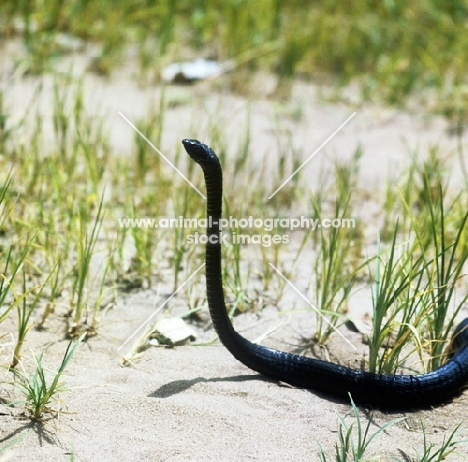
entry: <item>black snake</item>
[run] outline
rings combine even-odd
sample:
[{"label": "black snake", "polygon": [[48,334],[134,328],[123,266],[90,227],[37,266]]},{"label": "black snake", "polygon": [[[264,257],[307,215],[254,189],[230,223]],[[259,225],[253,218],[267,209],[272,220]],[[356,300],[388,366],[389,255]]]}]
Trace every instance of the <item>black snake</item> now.
[{"label": "black snake", "polygon": [[382,408],[418,408],[446,402],[460,391],[468,381],[468,317],[455,330],[452,342],[453,352],[447,362],[434,371],[416,375],[383,375],[357,370],[326,361],[288,353],[255,344],[246,339],[235,331],[226,310],[222,280],[220,230],[219,222],[222,212],[222,170],[218,157],[210,147],[196,140],[184,139],[182,143],[190,157],[201,166],[205,177],[207,196],[207,215],[211,218],[207,231],[208,242],[206,246],[206,284],[208,304],[213,324],[221,342],[235,358],[251,369],[265,375],[298,387],[321,391],[341,399],[348,399],[348,392],[356,403],[372,405]]}]

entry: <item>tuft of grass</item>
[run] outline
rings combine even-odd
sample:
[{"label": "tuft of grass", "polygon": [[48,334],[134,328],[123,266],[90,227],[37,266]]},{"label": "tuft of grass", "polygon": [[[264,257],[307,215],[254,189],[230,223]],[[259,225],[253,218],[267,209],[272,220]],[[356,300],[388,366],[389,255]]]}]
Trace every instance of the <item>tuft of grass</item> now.
[{"label": "tuft of grass", "polygon": [[[152,173],[157,181],[162,180],[161,169],[161,158],[139,133],[135,132],[134,139],[134,162],[136,169],[134,179],[137,186],[146,185],[148,178],[148,174]],[[140,132],[156,146],[161,148],[164,127],[166,103],[164,86],[162,87],[158,102],[153,103],[158,107],[157,111],[151,108],[144,119],[137,121],[136,126]]]},{"label": "tuft of grass", "polygon": [[13,370],[16,380],[12,384],[22,392],[26,399],[25,405],[31,414],[31,418],[35,420],[42,420],[44,415],[57,412],[51,406],[52,403],[57,401],[56,396],[60,393],[68,390],[63,383],[60,382],[60,379],[78,347],[87,334],[83,333],[75,342],[71,341],[68,345],[58,371],[53,374],[52,380],[49,385],[47,375],[43,365],[43,352],[34,358],[36,364],[35,371],[31,374],[26,374],[15,369]]},{"label": "tuft of grass", "polygon": [[[48,299],[43,310],[41,318],[36,325],[37,330],[42,330],[47,319],[55,310],[56,305],[65,284],[68,274],[64,273],[63,257],[59,255],[55,261],[47,279],[48,281],[48,286],[49,290]],[[52,262],[48,262],[50,266],[52,266]]]},{"label": "tuft of grass", "polygon": [[230,304],[229,311],[230,317],[246,311],[251,307],[251,301],[248,293],[247,286],[250,273],[250,263],[247,264],[247,272],[242,257],[242,245],[235,237],[243,233],[242,228],[238,227],[234,229],[229,228],[229,231],[223,231],[223,234],[229,233],[231,240],[229,247],[229,255],[228,259],[229,263],[224,270],[223,278],[232,297],[232,301]]},{"label": "tuft of grass", "polygon": [[[132,258],[132,261],[130,267],[130,273],[134,275],[131,286],[136,287],[147,287],[151,285],[151,278],[153,271],[153,255],[155,243],[154,229],[146,226],[140,226],[136,227],[132,227],[131,232],[135,248],[135,254]],[[134,219],[139,219],[144,211],[144,207],[138,207],[133,203],[132,203],[129,216]]]},{"label": "tuft of grass", "polygon": [[[187,243],[187,230],[182,227],[176,226],[173,229],[173,239],[172,262],[174,270],[174,279],[173,292],[179,287],[179,277],[180,273],[183,268],[183,260],[189,255]],[[172,200],[174,213],[174,217],[181,217],[185,218],[190,216],[189,205],[190,190],[184,186],[183,191],[177,190],[173,196]]]},{"label": "tuft of grass", "polygon": [[421,454],[416,448],[412,448],[416,454],[416,460],[422,462],[441,462],[447,459],[450,454],[457,454],[458,457],[464,457],[458,450],[459,446],[466,445],[467,440],[458,440],[460,427],[461,427],[462,423],[455,426],[448,436],[444,435],[443,442],[439,445],[428,442],[426,432],[423,421],[421,419],[421,426],[423,433],[423,448]]},{"label": "tuft of grass", "polygon": [[[338,435],[339,437],[339,442],[335,444],[335,458],[336,462],[356,462],[373,459],[364,456],[370,444],[379,434],[383,433],[393,425],[405,419],[405,417],[397,418],[393,419],[382,426],[378,425],[378,429],[374,433],[370,433],[373,422],[372,415],[368,418],[367,423],[364,427],[357,407],[355,405],[350,394],[351,406],[351,410],[343,416],[337,415],[339,423]],[[321,462],[325,462],[328,460],[326,455],[319,442],[320,449],[318,455]],[[352,424],[348,424],[347,419],[352,414],[355,420]]]},{"label": "tuft of grass", "polygon": [[71,325],[69,329],[68,334],[73,337],[81,334],[83,328],[93,331],[96,327],[95,322],[96,320],[94,316],[89,320],[82,319],[88,311],[89,294],[88,289],[91,275],[91,263],[101,227],[103,218],[103,198],[101,198],[94,221],[91,217],[88,204],[81,204],[79,210],[77,227],[76,246],[77,257],[72,288],[73,299],[72,300]]},{"label": "tuft of grass", "polygon": [[32,241],[28,240],[23,248],[17,256],[15,253],[15,245],[10,246],[6,255],[6,258],[2,274],[0,276],[0,306],[6,306],[0,314],[0,323],[4,321],[16,304],[21,298],[17,299],[12,303],[8,303],[7,298],[14,285],[16,276],[21,269],[29,253]]},{"label": "tuft of grass", "polygon": [[[422,248],[424,259],[426,263],[425,270],[428,280],[432,283],[431,298],[432,311],[427,314],[427,325],[431,341],[430,346],[431,357],[430,364],[431,369],[438,367],[441,363],[443,346],[442,340],[446,340],[454,324],[454,319],[468,298],[468,293],[459,300],[449,317],[449,308],[454,295],[456,283],[462,277],[465,264],[468,260],[468,252],[457,257],[459,245],[465,232],[468,218],[468,210],[464,215],[459,223],[453,241],[447,242],[446,226],[448,222],[444,207],[442,186],[439,186],[439,199],[434,204],[430,188],[426,186],[426,194],[425,198],[428,204],[430,219],[429,234],[431,246],[430,250]],[[425,242],[425,230],[421,230],[415,223],[415,230],[418,241],[423,248]],[[432,266],[427,264],[431,258]]]},{"label": "tuft of grass", "polygon": [[[317,441],[319,448],[318,457],[321,462],[326,462],[329,460],[333,460],[337,462],[360,462],[369,461],[392,460],[396,462],[412,461],[416,462],[443,462],[450,454],[456,454],[461,457],[460,450],[462,446],[466,445],[467,441],[458,439],[461,423],[456,426],[448,435],[444,435],[443,441],[440,444],[428,443],[427,434],[422,420],[421,425],[423,436],[423,444],[422,451],[418,451],[415,447],[411,447],[416,454],[416,458],[411,458],[399,448],[394,448],[404,455],[404,460],[389,454],[385,454],[370,456],[367,454],[370,443],[382,433],[386,433],[389,428],[397,423],[406,419],[406,417],[395,418],[383,425],[378,425],[374,423],[372,414],[367,417],[367,424],[364,426],[358,409],[350,396],[351,404],[351,409],[344,415],[337,415],[339,424],[338,433],[339,440],[335,445],[334,458],[328,459],[326,454],[319,441]],[[376,425],[377,429],[374,433],[370,433],[372,425]],[[350,416],[354,417],[354,421],[350,425],[348,422]]]},{"label": "tuft of grass", "polygon": [[[17,339],[13,354],[13,359],[9,369],[15,369],[19,362],[21,357],[21,351],[27,334],[31,327],[30,319],[31,315],[37,306],[38,304],[44,288],[48,281],[47,280],[39,287],[33,287],[28,290],[26,286],[27,282],[26,273],[23,266],[23,288],[21,297],[16,297],[15,303],[17,306],[18,330]],[[35,292],[33,300],[28,305],[28,295]]]},{"label": "tuft of grass", "polygon": [[[452,306],[456,286],[463,275],[463,271],[468,259],[468,253],[462,250],[467,229],[468,212],[464,211],[461,215],[456,209],[447,214],[444,204],[445,193],[440,183],[437,190],[431,186],[426,169],[422,198],[424,206],[417,217],[413,216],[411,205],[404,201],[404,211],[408,219],[410,230],[406,244],[402,246],[397,244],[399,226],[395,226],[386,261],[384,262],[379,241],[378,243],[373,300],[373,333],[369,341],[369,369],[374,372],[394,373],[397,366],[402,364],[402,359],[398,356],[405,351],[404,345],[412,338],[421,361],[425,363],[424,350],[429,358],[425,369],[433,370],[441,364],[444,346],[453,327],[457,315],[468,297],[466,293]],[[380,356],[381,347],[385,347],[385,354]]]},{"label": "tuft of grass", "polygon": [[[372,294],[373,306],[373,330],[369,340],[369,371],[377,373],[394,373],[396,367],[400,365],[399,356],[402,351],[402,346],[408,341],[408,336],[417,332],[421,319],[416,307],[423,303],[418,295],[422,292],[422,277],[423,271],[421,267],[422,258],[414,259],[411,251],[403,251],[400,257],[397,253],[399,249],[396,243],[398,225],[396,225],[387,260],[384,262],[379,239],[377,245],[377,253],[374,285]],[[393,345],[389,342],[393,334],[395,337]],[[382,347],[384,347],[385,355],[380,354]]]},{"label": "tuft of grass", "polygon": [[[356,281],[356,271],[352,271],[350,267],[350,255],[352,248],[352,241],[349,237],[349,229],[333,227],[328,230],[321,227],[319,231],[319,239],[317,256],[315,260],[315,291],[316,303],[320,310],[316,317],[316,332],[315,337],[318,343],[323,345],[334,331],[339,321],[344,319],[347,301]],[[342,220],[348,216],[349,197],[343,204],[337,197],[334,217]],[[317,204],[315,204],[316,214],[320,221],[324,218]]]},{"label": "tuft of grass", "polygon": [[[363,152],[359,146],[355,151],[350,163],[335,163],[335,182],[336,186],[333,191],[335,195],[334,206],[325,200],[328,188],[321,175],[322,183],[317,192],[311,192],[310,197],[313,218],[318,220],[319,227],[314,231],[308,233],[312,240],[315,250],[313,285],[316,305],[319,309],[316,313],[316,330],[315,339],[319,344],[324,345],[340,323],[346,321],[347,301],[355,284],[358,275],[364,264],[355,263],[362,249],[362,237],[359,233],[359,224],[354,217],[353,207],[355,199],[351,196],[351,191],[356,190],[359,170],[359,161]],[[340,219],[341,226],[324,227],[325,219]]]}]

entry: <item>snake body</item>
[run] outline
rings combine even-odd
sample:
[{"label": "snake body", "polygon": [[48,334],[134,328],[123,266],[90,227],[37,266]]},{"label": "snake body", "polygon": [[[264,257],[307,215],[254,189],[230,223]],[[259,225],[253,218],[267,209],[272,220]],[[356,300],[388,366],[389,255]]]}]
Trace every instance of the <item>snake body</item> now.
[{"label": "snake body", "polygon": [[468,381],[468,317],[455,329],[453,345],[455,349],[448,361],[436,370],[424,374],[412,375],[382,375],[354,369],[326,361],[280,351],[252,343],[234,330],[225,306],[221,266],[221,246],[219,221],[222,214],[222,170],[218,157],[210,147],[196,140],[186,139],[182,142],[188,154],[203,170],[206,185],[208,222],[206,252],[206,286],[209,309],[213,324],[221,342],[235,358],[249,368],[264,375],[290,384],[296,387],[316,390],[340,399],[348,399],[349,392],[355,402],[383,408],[420,408],[442,403],[457,395]]}]

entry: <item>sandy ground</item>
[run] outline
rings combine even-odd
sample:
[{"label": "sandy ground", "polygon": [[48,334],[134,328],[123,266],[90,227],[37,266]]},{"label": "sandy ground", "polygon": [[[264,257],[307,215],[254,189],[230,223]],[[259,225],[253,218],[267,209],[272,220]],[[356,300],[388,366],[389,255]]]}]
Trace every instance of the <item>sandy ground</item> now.
[{"label": "sandy ground", "polygon": [[[26,418],[22,407],[0,406],[0,441],[2,445],[19,438],[7,455],[10,461],[59,461],[72,460],[85,461],[205,461],[217,460],[316,461],[319,441],[330,460],[334,460],[334,446],[338,441],[337,413],[344,414],[349,410],[349,404],[337,402],[309,391],[287,387],[253,373],[239,363],[220,345],[148,349],[131,367],[121,368],[119,347],[152,312],[154,304],[168,295],[163,287],[162,297],[150,288],[130,295],[120,294],[116,305],[106,314],[98,334],[79,348],[67,371],[66,382],[72,393],[62,395],[64,403],[58,418],[35,424]],[[448,135],[446,122],[439,118],[379,107],[371,103],[357,106],[321,103],[313,85],[298,82],[284,108],[303,111],[302,121],[294,126],[294,144],[309,155],[343,122],[356,110],[356,115],[310,164],[304,172],[311,181],[317,178],[322,164],[330,166],[333,159],[349,159],[359,144],[365,149],[361,164],[361,182],[371,189],[381,190],[384,178],[398,178],[413,150],[418,149],[423,153],[428,146],[439,144],[447,154],[456,147],[456,140]],[[163,152],[172,153],[182,139],[207,130],[206,120],[199,120],[192,101],[202,102],[207,114],[214,115],[224,122],[234,142],[242,135],[248,103],[244,98],[218,91],[215,83],[202,83],[192,87],[168,87],[166,98],[189,103],[176,104],[167,111],[162,147]],[[372,443],[368,454],[394,455],[403,460],[419,460],[412,447],[421,452],[423,447],[422,419],[430,442],[437,443],[467,416],[468,393],[448,404],[431,410],[390,414],[375,411],[371,432],[398,416],[407,418],[380,434]],[[121,111],[130,119],[142,117],[161,91],[157,86],[142,89],[135,84],[128,69],[108,79],[87,75],[84,88],[87,104],[104,114],[116,157],[129,153],[133,132],[117,112]],[[274,156],[277,144],[273,116],[278,105],[264,96],[250,101],[252,150],[259,160],[266,154]],[[7,60],[2,65],[2,82],[7,106],[20,118],[39,80],[12,74],[13,65]],[[44,332],[31,331],[24,351],[46,349],[46,364],[56,369],[67,343],[63,338],[64,327],[59,322],[47,325]],[[285,349],[294,349],[300,342],[301,321],[297,321],[296,328],[283,331],[269,341]],[[45,112],[51,112],[51,80],[46,75],[40,104]],[[353,303],[361,307],[356,316],[363,318],[371,309],[370,298],[360,294]],[[272,325],[278,316],[273,309],[262,315],[267,325]],[[78,76],[85,67],[81,56],[72,59]],[[13,332],[13,325],[1,325],[3,333]],[[347,333],[354,343],[359,344],[360,335]],[[460,181],[460,169],[456,167],[453,181]],[[215,334],[196,328],[201,337]],[[363,408],[362,419],[366,424],[368,412]],[[464,460],[460,454],[446,460]],[[235,321],[249,325],[251,319]],[[254,332],[245,335],[254,338]]]}]

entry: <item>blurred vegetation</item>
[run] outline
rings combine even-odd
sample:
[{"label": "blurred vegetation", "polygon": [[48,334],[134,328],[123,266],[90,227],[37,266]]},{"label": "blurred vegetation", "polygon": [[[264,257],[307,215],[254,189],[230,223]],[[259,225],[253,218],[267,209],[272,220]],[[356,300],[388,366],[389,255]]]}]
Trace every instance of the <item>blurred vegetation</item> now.
[{"label": "blurred vegetation", "polygon": [[45,65],[47,59],[61,52],[54,35],[63,33],[101,46],[101,55],[95,68],[103,73],[110,73],[128,44],[136,45],[141,67],[160,66],[165,59],[186,58],[195,53],[220,59],[233,59],[237,65],[251,70],[261,68],[276,72],[282,80],[299,74],[320,80],[333,78],[334,83],[343,85],[358,80],[364,98],[377,97],[391,103],[401,103],[407,95],[422,88],[435,88],[440,111],[453,120],[466,119],[466,103],[460,102],[468,98],[466,71],[468,64],[468,0],[460,0],[407,2],[395,0],[373,1],[301,1],[259,0],[255,2],[244,0],[101,0],[97,3],[86,0],[3,0],[0,5],[0,35],[7,37],[20,34],[33,59]]},{"label": "blurred vegetation", "polygon": [[[361,98],[402,105],[413,95],[452,121],[460,141],[458,153],[464,159],[461,134],[468,121],[468,33],[468,1],[357,1],[204,0],[98,0],[0,0],[0,51],[3,44],[22,43],[25,55],[13,57],[16,69],[23,74],[54,73],[51,113],[43,116],[33,102],[19,121],[6,105],[6,90],[0,89],[0,196],[0,325],[17,313],[17,338],[7,363],[18,372],[26,337],[33,326],[46,330],[54,322],[66,320],[66,336],[96,335],[106,311],[114,305],[117,291],[142,290],[170,279],[173,290],[200,265],[204,252],[200,246],[187,246],[186,230],[121,226],[120,218],[160,217],[168,213],[175,217],[203,217],[204,211],[197,196],[176,176],[166,176],[160,162],[140,136],[134,138],[130,157],[114,156],[102,116],[86,112],[83,80],[53,69],[57,59],[69,53],[86,52],[93,70],[107,76],[125,59],[137,59],[137,73],[157,76],[166,63],[200,56],[233,61],[237,81],[247,81],[250,72],[259,70],[276,73],[279,87],[297,77],[328,84],[343,98],[350,84],[357,84]],[[290,268],[291,248],[277,246],[261,248],[260,268],[243,264],[240,244],[225,248],[224,278],[230,314],[280,303],[286,286],[281,281],[274,287],[270,261],[290,278],[308,241],[321,249],[307,266],[322,278],[311,279],[317,304],[333,326],[345,321],[348,296],[355,282],[363,280],[362,269],[371,263],[368,278],[373,292],[375,332],[370,343],[370,369],[392,373],[406,366],[405,346],[412,340],[424,366],[437,367],[441,350],[453,327],[452,294],[463,283],[461,271],[468,260],[468,223],[466,191],[449,192],[443,154],[434,147],[425,163],[416,158],[398,184],[388,182],[382,211],[384,225],[376,257],[364,259],[365,232],[361,227],[350,238],[349,230],[326,229],[305,235]],[[281,216],[292,213],[292,201],[301,196],[302,185],[293,181],[266,205],[264,199],[271,192],[261,180],[268,171],[248,167],[251,140],[249,108],[246,115],[247,124],[229,159],[235,171],[229,189],[241,191],[236,200],[225,205],[228,215]],[[344,217],[355,210],[364,194],[349,196],[357,187],[358,161],[361,153],[358,149],[350,165],[335,164],[333,187],[328,187],[326,176],[306,215]],[[43,374],[42,355],[35,357],[32,375],[15,374],[34,416],[46,409],[48,400],[54,396],[58,379],[74,350],[68,350],[51,386]],[[204,108],[196,111],[197,118],[209,120],[206,138],[216,147],[223,163],[233,142],[227,119]],[[290,158],[293,164],[306,155],[294,146],[292,131],[284,130],[279,120],[275,131],[277,159],[275,184],[281,184]],[[171,102],[162,90],[159,100],[137,125],[159,147]],[[192,313],[196,313],[205,302],[194,286],[184,295]],[[332,331],[319,321],[315,339],[324,344]],[[190,162],[188,175],[197,184],[203,184],[200,173]],[[454,306],[455,315],[467,301],[465,288]],[[47,400],[37,399],[35,390],[47,392]],[[40,99],[42,85],[31,101]]]}]

